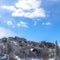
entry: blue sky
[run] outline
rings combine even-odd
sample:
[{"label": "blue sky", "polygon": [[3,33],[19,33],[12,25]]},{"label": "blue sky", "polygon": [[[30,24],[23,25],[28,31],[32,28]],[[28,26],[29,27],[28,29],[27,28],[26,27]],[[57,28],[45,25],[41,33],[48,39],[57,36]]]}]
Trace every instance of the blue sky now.
[{"label": "blue sky", "polygon": [[0,38],[4,37],[15,36],[23,37],[29,40],[38,41],[43,41],[41,40],[49,41],[53,42],[57,40],[59,43],[60,41],[60,0],[0,0]]}]

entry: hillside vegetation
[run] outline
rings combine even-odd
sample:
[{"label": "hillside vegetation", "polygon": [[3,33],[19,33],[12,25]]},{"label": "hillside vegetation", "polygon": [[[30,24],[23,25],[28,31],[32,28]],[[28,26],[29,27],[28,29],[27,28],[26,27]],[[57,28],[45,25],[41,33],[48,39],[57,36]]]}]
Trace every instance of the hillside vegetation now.
[{"label": "hillside vegetation", "polygon": [[54,57],[57,52],[57,55],[60,50],[56,41],[56,44],[49,42],[43,41],[39,42],[29,41],[27,39],[18,37],[9,37],[7,38],[1,38],[0,41],[0,56],[1,58],[0,59],[6,60],[10,59],[8,60],[17,60],[17,57],[22,58],[42,58],[40,57],[46,58],[50,58]]}]

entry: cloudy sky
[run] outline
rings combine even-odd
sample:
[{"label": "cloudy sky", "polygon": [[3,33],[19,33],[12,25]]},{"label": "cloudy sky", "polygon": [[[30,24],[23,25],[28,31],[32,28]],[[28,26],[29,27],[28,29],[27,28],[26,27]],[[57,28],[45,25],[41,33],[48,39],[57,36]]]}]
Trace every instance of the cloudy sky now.
[{"label": "cloudy sky", "polygon": [[60,41],[59,42],[60,38],[60,0],[0,0],[0,38],[4,37],[15,36],[23,37],[29,40],[38,41],[44,40],[48,41],[52,41],[52,42],[56,40],[58,40],[59,43]]}]

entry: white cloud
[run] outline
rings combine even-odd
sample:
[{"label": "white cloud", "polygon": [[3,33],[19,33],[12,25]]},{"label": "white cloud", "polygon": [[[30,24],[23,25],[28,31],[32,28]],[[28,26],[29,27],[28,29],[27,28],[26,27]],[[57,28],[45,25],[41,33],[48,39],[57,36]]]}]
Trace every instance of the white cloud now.
[{"label": "white cloud", "polygon": [[3,5],[2,8],[12,11],[15,11],[17,9],[13,6],[7,6]]},{"label": "white cloud", "polygon": [[4,28],[5,27],[0,27],[0,38],[5,37],[14,36],[16,34],[14,33],[8,29]]},{"label": "white cloud", "polygon": [[17,0],[19,1],[15,3],[15,6],[1,6],[5,9],[9,9],[8,10],[12,11],[12,16],[23,17],[32,18],[45,17],[46,17],[46,15],[45,11],[41,6],[41,2],[43,1],[39,0]]},{"label": "white cloud", "polygon": [[10,20],[6,22],[8,26],[9,25],[13,25],[13,22]]},{"label": "white cloud", "polygon": [[14,29],[15,26],[12,20],[6,20],[8,21],[4,20],[3,22],[9,26],[13,27]]},{"label": "white cloud", "polygon": [[40,4],[41,6],[41,0],[40,1],[36,0],[19,0],[16,4],[16,5],[17,8],[21,8],[25,10],[35,9],[39,7]]},{"label": "white cloud", "polygon": [[51,22],[43,22],[42,25],[47,25],[48,26],[52,24]]},{"label": "white cloud", "polygon": [[28,26],[26,22],[21,21],[18,23],[17,24],[18,27],[23,27],[27,28]]}]

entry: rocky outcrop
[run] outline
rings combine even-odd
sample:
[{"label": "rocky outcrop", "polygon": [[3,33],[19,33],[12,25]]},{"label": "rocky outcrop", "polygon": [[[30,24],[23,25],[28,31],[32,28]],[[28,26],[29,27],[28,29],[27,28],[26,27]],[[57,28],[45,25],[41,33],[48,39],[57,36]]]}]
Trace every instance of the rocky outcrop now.
[{"label": "rocky outcrop", "polygon": [[[54,56],[55,51],[55,47],[56,45],[54,43],[42,41],[40,42],[28,41],[27,39],[18,37],[7,37],[9,38],[4,38],[0,39],[0,55],[1,57],[3,53],[3,56],[5,54],[10,58],[8,59],[14,60],[15,59],[14,56],[17,56],[21,58],[33,58],[31,57],[36,58],[45,57],[49,57]],[[53,53],[52,55],[50,54]]]}]

